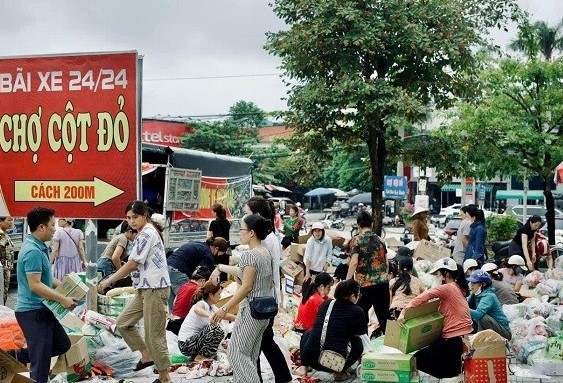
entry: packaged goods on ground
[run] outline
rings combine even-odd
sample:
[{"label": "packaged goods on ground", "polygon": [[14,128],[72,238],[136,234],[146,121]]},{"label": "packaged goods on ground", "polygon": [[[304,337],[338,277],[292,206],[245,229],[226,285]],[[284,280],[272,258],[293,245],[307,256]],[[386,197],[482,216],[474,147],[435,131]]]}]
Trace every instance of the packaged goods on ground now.
[{"label": "packaged goods on ground", "polygon": [[464,355],[464,367],[465,383],[507,383],[508,379],[507,367],[506,344],[506,340],[492,330],[484,330],[469,337],[469,342],[466,346],[466,352]]}]

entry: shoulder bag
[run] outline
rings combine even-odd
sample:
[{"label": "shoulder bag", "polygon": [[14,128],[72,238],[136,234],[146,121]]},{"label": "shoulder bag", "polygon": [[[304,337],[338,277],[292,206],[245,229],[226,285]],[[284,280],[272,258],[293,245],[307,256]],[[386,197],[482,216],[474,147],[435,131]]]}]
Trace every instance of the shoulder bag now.
[{"label": "shoulder bag", "polygon": [[331,312],[335,302],[334,298],[330,303],[324,320],[321,336],[320,343],[320,353],[318,361],[320,365],[329,370],[335,372],[342,372],[346,361],[346,357],[339,353],[331,350],[323,350],[324,345],[326,338],[326,334],[329,320]]},{"label": "shoulder bag", "polygon": [[[251,317],[258,320],[263,320],[270,319],[276,316],[278,311],[278,304],[273,296],[265,296],[261,297],[255,297],[250,301],[250,305]],[[270,259],[272,263],[272,271],[273,269],[273,264],[272,257],[270,254]]]}]

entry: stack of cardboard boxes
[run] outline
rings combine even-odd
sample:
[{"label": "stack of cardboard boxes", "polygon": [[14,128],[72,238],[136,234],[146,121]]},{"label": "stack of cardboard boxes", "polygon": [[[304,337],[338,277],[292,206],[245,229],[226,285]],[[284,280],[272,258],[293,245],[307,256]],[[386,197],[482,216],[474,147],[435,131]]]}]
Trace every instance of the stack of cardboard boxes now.
[{"label": "stack of cardboard boxes", "polygon": [[435,300],[418,307],[405,310],[405,321],[404,326],[400,326],[394,321],[388,321],[383,344],[394,349],[392,353],[373,352],[364,354],[361,360],[361,380],[367,382],[400,383],[410,383],[419,382],[420,378],[417,372],[415,358],[411,353],[432,343],[440,337],[444,318],[438,311],[439,301]]}]

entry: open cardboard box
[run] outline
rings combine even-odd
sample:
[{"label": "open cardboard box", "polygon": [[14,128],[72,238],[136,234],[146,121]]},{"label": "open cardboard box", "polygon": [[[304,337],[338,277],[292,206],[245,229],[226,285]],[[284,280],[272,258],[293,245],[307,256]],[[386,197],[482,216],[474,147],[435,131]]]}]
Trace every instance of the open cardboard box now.
[{"label": "open cardboard box", "polygon": [[[236,291],[237,287],[236,282],[232,281],[227,281],[222,284],[223,288],[220,298],[216,305],[219,308],[223,307],[232,297]],[[230,314],[237,315],[239,308],[239,304],[232,307],[229,311]]]},{"label": "open cardboard box", "polygon": [[444,321],[444,317],[438,312],[439,300],[434,300],[417,307],[411,308],[405,310],[405,322],[403,328],[395,321],[388,320],[384,340],[384,345],[395,348],[406,354],[420,349],[432,343],[440,337]]},{"label": "open cardboard box", "polygon": [[405,246],[413,250],[413,259],[426,259],[434,262],[440,259],[450,257],[451,253],[450,249],[440,246],[430,241],[426,240],[419,241],[411,241]]},{"label": "open cardboard box", "polygon": [[7,353],[0,349],[0,383],[28,383],[35,382],[31,379],[21,374],[29,371],[27,367],[15,359]]},{"label": "open cardboard box", "polygon": [[73,382],[80,379],[91,370],[91,363],[89,357],[86,339],[82,335],[76,334],[68,334],[71,344],[71,348],[64,354],[59,356],[55,364],[52,369],[52,374],[54,375],[62,373],[67,373],[67,378],[68,382]]}]

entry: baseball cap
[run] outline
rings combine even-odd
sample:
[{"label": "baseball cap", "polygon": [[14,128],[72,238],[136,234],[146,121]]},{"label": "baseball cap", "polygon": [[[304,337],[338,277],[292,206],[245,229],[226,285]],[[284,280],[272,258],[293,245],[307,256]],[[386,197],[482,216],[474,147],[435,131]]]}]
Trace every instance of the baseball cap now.
[{"label": "baseball cap", "polygon": [[324,227],[322,223],[320,222],[314,222],[312,226],[312,230],[316,229],[320,229],[324,230]]},{"label": "baseball cap", "polygon": [[513,265],[520,266],[522,269],[527,270],[529,270],[528,269],[525,262],[523,257],[519,255],[512,255],[508,260],[507,264],[509,265]]},{"label": "baseball cap", "polygon": [[439,260],[435,262],[434,266],[429,272],[429,274],[433,274],[442,269],[453,271],[457,271],[457,265],[455,261],[451,258],[448,257],[440,259]]},{"label": "baseball cap", "polygon": [[484,283],[488,284],[492,283],[489,275],[486,271],[480,270],[475,270],[467,280],[468,282],[477,283]]},{"label": "baseball cap", "polygon": [[483,270],[487,272],[493,272],[498,270],[498,266],[495,263],[491,262],[486,262],[481,268],[481,270]]},{"label": "baseball cap", "polygon": [[463,270],[465,274],[470,268],[478,268],[478,264],[476,260],[474,259],[468,259],[463,262]]}]

